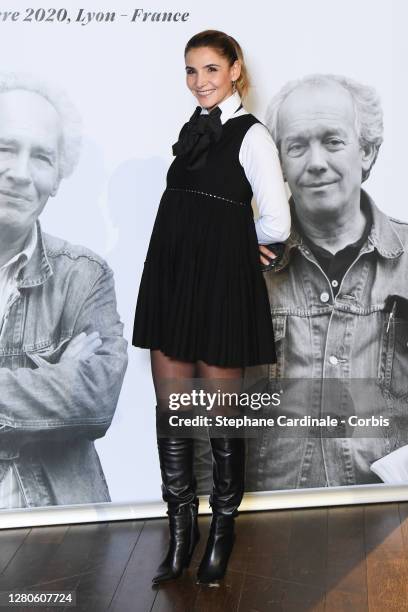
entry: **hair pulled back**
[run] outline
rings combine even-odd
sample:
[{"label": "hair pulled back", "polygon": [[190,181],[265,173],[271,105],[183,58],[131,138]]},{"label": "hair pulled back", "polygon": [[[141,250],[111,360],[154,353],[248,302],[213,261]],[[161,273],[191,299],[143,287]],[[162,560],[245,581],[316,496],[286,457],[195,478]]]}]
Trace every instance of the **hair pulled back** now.
[{"label": "hair pulled back", "polygon": [[246,67],[242,50],[238,42],[231,36],[221,31],[215,30],[205,30],[195,35],[187,42],[184,53],[185,56],[191,49],[195,49],[203,47],[208,47],[217,51],[220,55],[228,60],[231,67],[235,61],[239,60],[241,67],[241,73],[236,82],[236,87],[241,97],[243,97],[247,94],[249,87],[249,81],[248,72]]}]

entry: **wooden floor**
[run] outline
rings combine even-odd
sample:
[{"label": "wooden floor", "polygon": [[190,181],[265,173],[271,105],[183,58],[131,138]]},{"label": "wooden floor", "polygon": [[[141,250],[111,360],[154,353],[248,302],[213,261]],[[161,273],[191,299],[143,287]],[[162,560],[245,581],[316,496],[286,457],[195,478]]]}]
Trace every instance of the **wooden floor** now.
[{"label": "wooden floor", "polygon": [[[327,611],[334,612],[402,612],[408,609],[408,503],[360,506],[290,510],[241,514],[237,520],[237,540],[226,577],[219,587],[198,586],[195,582],[195,572],[205,545],[209,517],[200,517],[202,537],[190,568],[180,579],[159,588],[151,588],[151,578],[166,549],[168,523],[164,520],[132,521],[0,531],[0,591],[19,590],[26,588],[34,590],[76,590],[78,606],[66,610],[132,612],[196,611],[201,612]],[[26,607],[12,610],[60,610],[64,608]]]}]

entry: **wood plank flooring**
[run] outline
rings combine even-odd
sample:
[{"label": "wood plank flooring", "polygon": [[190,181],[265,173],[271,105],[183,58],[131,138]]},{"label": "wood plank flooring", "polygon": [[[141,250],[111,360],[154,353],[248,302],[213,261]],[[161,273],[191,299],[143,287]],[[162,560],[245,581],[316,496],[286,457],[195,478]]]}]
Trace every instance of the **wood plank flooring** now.
[{"label": "wood plank flooring", "polygon": [[197,586],[195,580],[195,574],[205,546],[210,517],[200,517],[201,538],[189,569],[180,579],[155,588],[151,587],[151,579],[166,550],[167,540],[167,521],[163,519],[9,530],[0,531],[0,591],[39,590],[76,590],[76,607],[34,607],[8,608],[15,610],[80,610],[84,612],[226,612],[408,612],[408,502],[391,504],[287,510],[241,514],[237,520],[237,540],[226,577],[218,587]]}]

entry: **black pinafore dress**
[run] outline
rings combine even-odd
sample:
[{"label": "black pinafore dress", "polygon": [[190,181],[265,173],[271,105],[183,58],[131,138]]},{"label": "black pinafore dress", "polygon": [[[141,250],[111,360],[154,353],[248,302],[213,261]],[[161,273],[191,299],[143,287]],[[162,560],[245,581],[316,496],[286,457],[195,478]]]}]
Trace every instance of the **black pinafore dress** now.
[{"label": "black pinafore dress", "polygon": [[223,367],[242,367],[276,362],[273,330],[268,296],[260,266],[259,251],[251,204],[252,190],[239,159],[239,151],[247,130],[258,121],[253,115],[245,114],[230,119],[223,125],[220,139],[210,144],[205,165],[197,170],[189,170],[185,156],[176,157],[170,167],[167,176],[167,186],[161,199],[152,234],[139,290],[132,341],[133,345],[144,348],[159,349],[166,355],[182,361],[193,362],[201,360],[208,364]]}]

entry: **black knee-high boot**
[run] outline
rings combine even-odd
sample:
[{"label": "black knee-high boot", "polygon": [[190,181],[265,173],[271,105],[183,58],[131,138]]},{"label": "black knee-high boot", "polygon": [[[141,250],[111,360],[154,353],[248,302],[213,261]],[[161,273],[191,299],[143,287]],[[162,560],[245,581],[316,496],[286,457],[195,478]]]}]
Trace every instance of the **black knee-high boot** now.
[{"label": "black knee-high boot", "polygon": [[213,457],[213,491],[210,499],[213,515],[206,549],[198,570],[197,578],[200,583],[208,583],[222,578],[226,571],[228,562],[233,546],[235,537],[234,530],[234,520],[243,496],[244,490],[245,442],[243,438],[211,438],[211,442]]},{"label": "black knee-high boot", "polygon": [[153,579],[154,584],[177,578],[189,564],[195,547],[199,539],[199,533],[197,521],[198,507],[198,499],[195,492],[196,483],[193,473],[193,440],[189,438],[157,438],[162,479],[162,489],[163,499],[168,505],[169,529],[170,533],[169,548],[165,558],[158,568],[157,574]]}]

